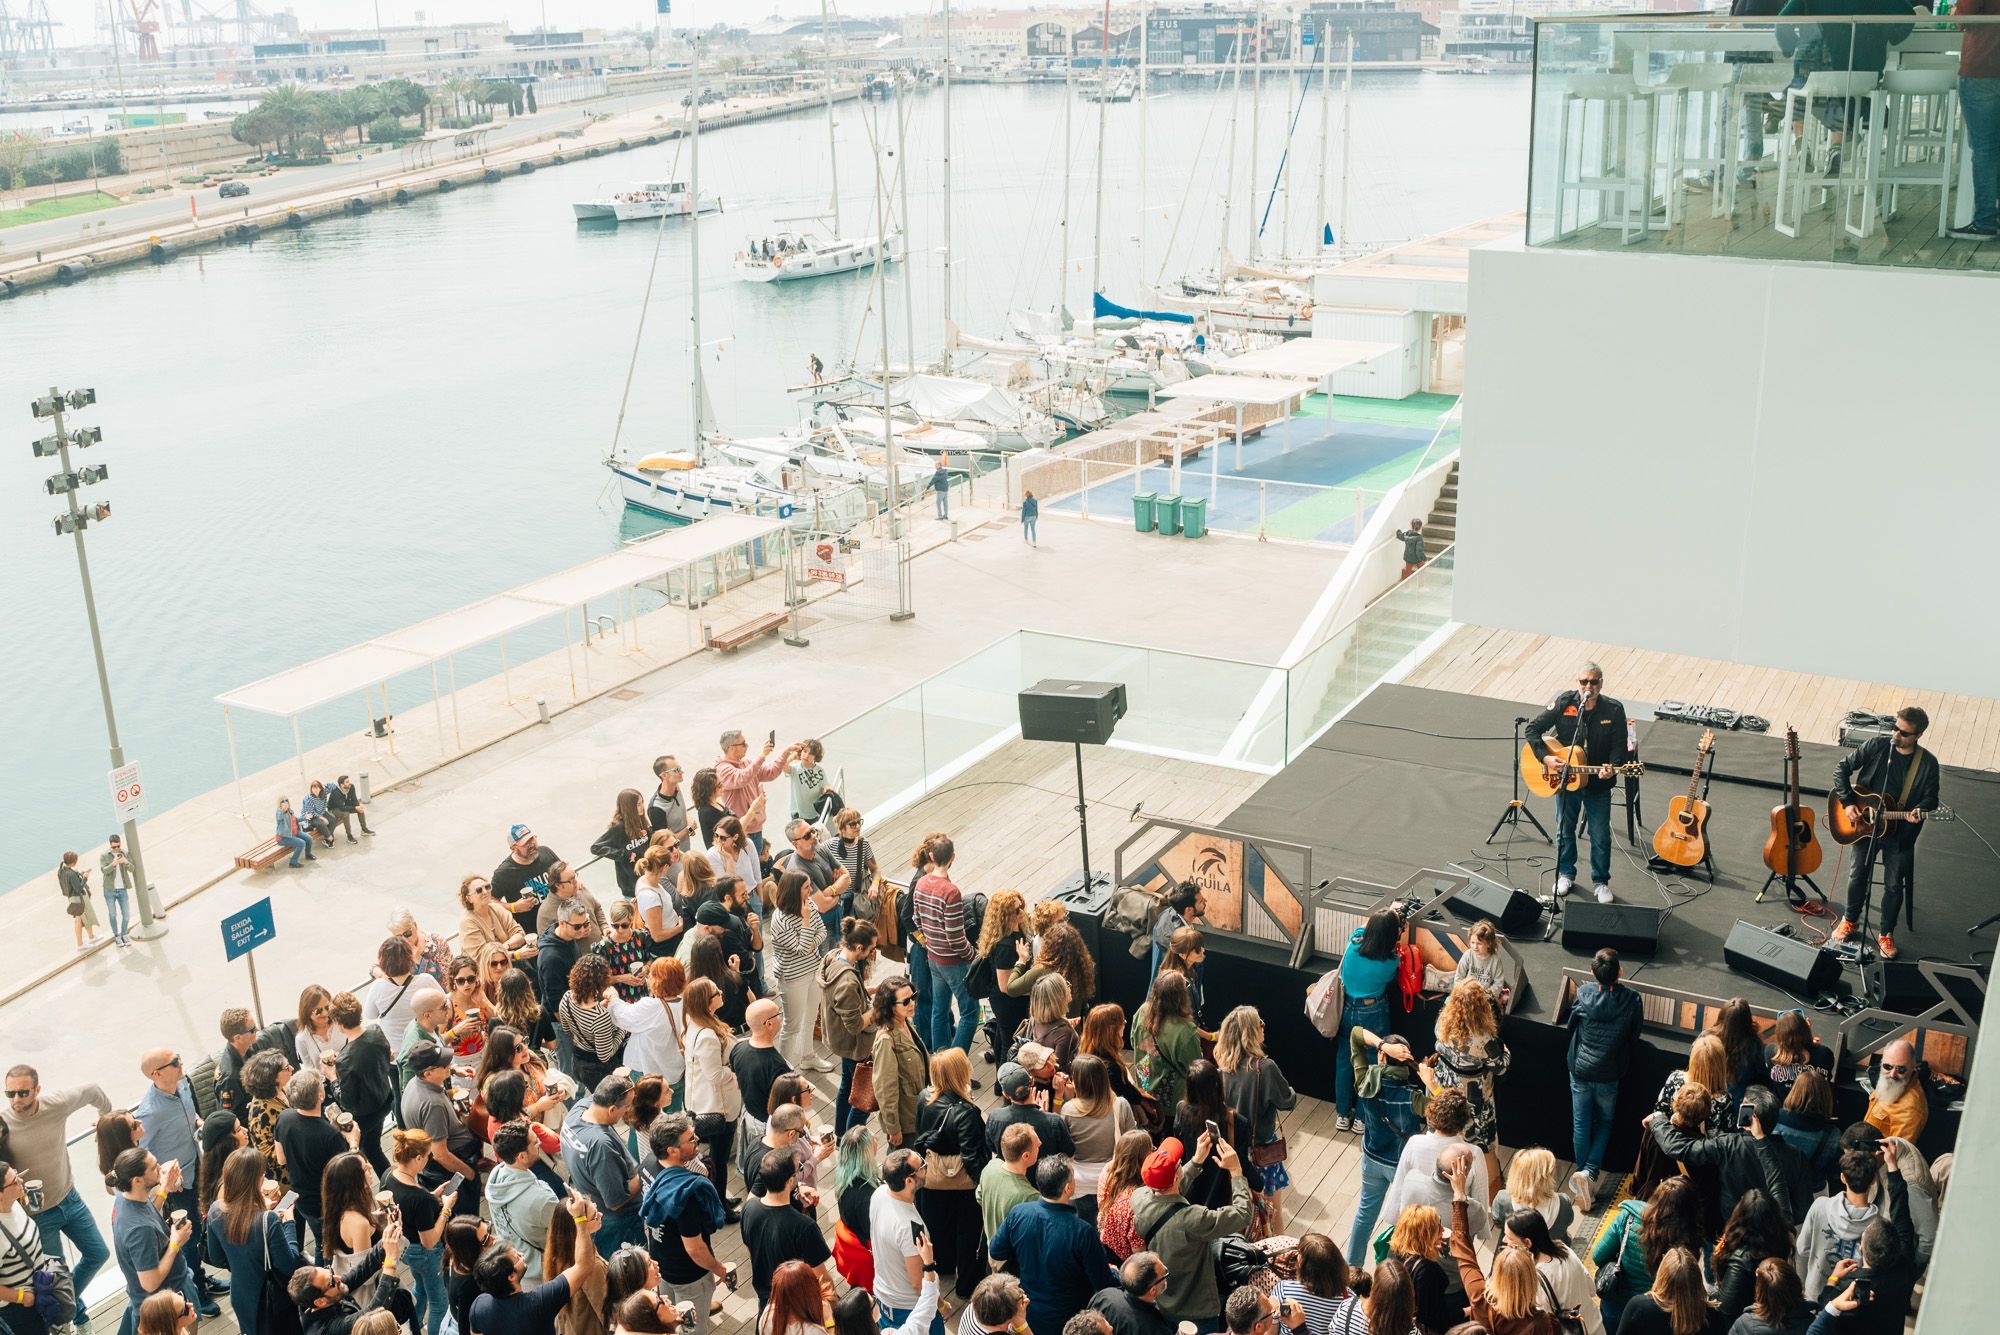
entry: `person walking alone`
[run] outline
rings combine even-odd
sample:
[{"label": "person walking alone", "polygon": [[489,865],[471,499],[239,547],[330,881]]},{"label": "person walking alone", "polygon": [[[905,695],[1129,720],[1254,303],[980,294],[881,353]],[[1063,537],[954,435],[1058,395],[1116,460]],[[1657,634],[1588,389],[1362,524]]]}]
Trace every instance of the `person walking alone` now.
[{"label": "person walking alone", "polygon": [[1572,1108],[1573,1157],[1577,1166],[1570,1183],[1577,1209],[1588,1214],[1593,1208],[1593,1194],[1608,1152],[1619,1092],[1640,1027],[1641,1009],[1637,994],[1619,986],[1621,963],[1616,950],[1606,947],[1596,952],[1591,965],[1593,981],[1579,987],[1569,1018],[1568,1068]]},{"label": "person walking alone", "polygon": [[934,495],[936,517],[941,520],[948,519],[948,498],[950,479],[946,464],[946,456],[941,453],[936,460],[933,473],[929,481],[929,486]]},{"label": "person walking alone", "polygon": [[1020,515],[1025,541],[1031,546],[1038,546],[1036,533],[1039,510],[1039,503],[1031,489],[1024,488],[1020,509]]}]

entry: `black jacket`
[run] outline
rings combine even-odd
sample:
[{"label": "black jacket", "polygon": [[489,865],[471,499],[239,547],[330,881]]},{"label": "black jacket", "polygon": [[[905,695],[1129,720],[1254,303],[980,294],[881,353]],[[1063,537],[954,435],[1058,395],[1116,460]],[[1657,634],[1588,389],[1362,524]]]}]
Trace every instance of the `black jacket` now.
[{"label": "black jacket", "polygon": [[1159,1311],[1157,1305],[1136,1299],[1121,1289],[1107,1289],[1098,1291],[1090,1300],[1088,1307],[1105,1317],[1111,1326],[1112,1335],[1172,1335],[1175,1324]]},{"label": "black jacket", "polygon": [[329,812],[354,811],[359,809],[358,795],[351,788],[344,788],[336,784],[325,785],[324,795]]},{"label": "black jacket", "polygon": [[1689,1166],[1714,1166],[1720,1170],[1720,1211],[1726,1220],[1743,1194],[1754,1188],[1766,1191],[1786,1216],[1787,1223],[1796,1229],[1817,1194],[1819,1177],[1808,1159],[1774,1132],[1759,1139],[1745,1132],[1730,1132],[1704,1137],[1692,1136],[1674,1125],[1670,1119],[1656,1116],[1650,1125],[1655,1139],[1663,1151]]},{"label": "black jacket", "polygon": [[1419,531],[1398,529],[1394,535],[1403,542],[1403,559],[1406,565],[1422,565],[1427,559],[1424,535]]},{"label": "black jacket", "polygon": [[1569,1067],[1571,1074],[1581,1081],[1601,1083],[1620,1081],[1627,1070],[1642,1021],[1642,1005],[1636,992],[1621,986],[1605,989],[1594,981],[1580,986],[1569,1016]]},{"label": "black jacket", "polygon": [[394,1108],[397,1094],[395,1066],[389,1042],[377,1025],[364,1025],[359,1036],[349,1041],[336,1056],[335,1067],[341,1106],[358,1117],[367,1119],[385,1116]]},{"label": "black jacket", "polygon": [[213,1058],[216,1068],[214,1086],[217,1099],[222,1109],[230,1112],[247,1125],[248,1096],[241,1083],[241,1070],[245,1058],[237,1053],[232,1044],[226,1042]]},{"label": "black jacket", "polygon": [[537,983],[541,1006],[541,1015],[531,1039],[537,1044],[554,1034],[554,1019],[561,1001],[568,990],[569,972],[581,954],[578,941],[562,939],[553,927],[538,938],[538,950],[535,958]]},{"label": "black jacket", "polygon": [[[1900,795],[1901,783],[1892,792],[1888,789],[1892,750],[1892,738],[1877,736],[1841,759],[1836,766],[1832,786],[1833,795],[1842,802],[1851,801],[1855,786],[1883,794],[1893,805]],[[1934,756],[1920,746],[1911,759],[1917,768],[1905,809],[1933,811],[1939,804],[1939,766]],[[1912,840],[1921,832],[1922,823],[1890,822],[1884,837]]]},{"label": "black jacket", "polygon": [[610,863],[621,895],[627,899],[635,897],[638,874],[633,859],[648,848],[651,836],[650,830],[636,838],[627,835],[621,822],[613,821],[604,833],[590,847],[590,851]]},{"label": "black jacket", "polygon": [[[1586,765],[1622,764],[1632,758],[1626,713],[1621,702],[1600,695],[1597,704],[1589,714],[1582,744]],[[1576,745],[1580,718],[1580,697],[1578,691],[1570,690],[1562,693],[1527,725],[1528,743],[1538,759],[1545,759],[1550,751],[1544,736],[1553,730],[1562,746]],[[1586,790],[1608,790],[1617,779],[1602,779],[1593,775],[1586,783]]]},{"label": "black jacket", "polygon": [[[365,1308],[350,1296],[323,1308],[305,1308],[300,1311],[302,1335],[348,1335],[358,1318],[366,1311],[391,1308],[401,1289],[394,1277],[377,1284],[369,1304]],[[378,1245],[361,1258],[341,1277],[350,1289],[365,1283],[380,1272],[384,1261],[383,1249]]]},{"label": "black jacket", "polygon": [[917,1150],[962,1155],[966,1173],[976,1182],[990,1156],[986,1142],[984,1118],[976,1106],[952,1093],[943,1093],[939,1097],[919,1103],[917,1114],[917,1131],[914,1144]]},{"label": "black jacket", "polygon": [[985,1120],[985,1142],[988,1157],[999,1156],[1001,1138],[1007,1127],[1017,1122],[1026,1122],[1037,1131],[1042,1156],[1057,1154],[1074,1155],[1075,1147],[1066,1123],[1059,1115],[1044,1111],[1029,1104],[1008,1103],[996,1108]]},{"label": "black jacket", "polygon": [[1755,1270],[1764,1258],[1753,1249],[1739,1248],[1729,1253],[1717,1269],[1714,1301],[1724,1320],[1731,1323],[1750,1309],[1755,1297]]}]

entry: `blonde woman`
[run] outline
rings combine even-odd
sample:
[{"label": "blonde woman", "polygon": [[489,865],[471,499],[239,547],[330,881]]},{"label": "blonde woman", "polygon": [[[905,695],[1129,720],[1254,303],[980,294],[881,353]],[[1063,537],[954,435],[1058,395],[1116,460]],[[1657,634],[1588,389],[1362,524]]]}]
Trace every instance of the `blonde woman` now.
[{"label": "blonde woman", "polygon": [[1496,1081],[1508,1068],[1512,1056],[1499,1036],[1497,1019],[1489,994],[1479,982],[1469,979],[1455,983],[1436,1024],[1436,1052],[1418,1069],[1431,1093],[1455,1087],[1465,1094],[1472,1116],[1462,1136],[1485,1156],[1489,1190],[1501,1181],[1495,1145],[1497,1141]]},{"label": "blonde woman", "polygon": [[1491,1209],[1496,1243],[1508,1217],[1516,1211],[1532,1211],[1541,1215],[1553,1238],[1567,1241],[1574,1221],[1574,1208],[1570,1199],[1558,1191],[1556,1161],[1552,1152],[1539,1146],[1516,1152],[1507,1167],[1505,1188],[1496,1195]]},{"label": "blonde woman", "polygon": [[1054,1055],[1059,1071],[1068,1075],[1078,1048],[1079,1038],[1077,1030],[1068,1017],[1071,1004],[1071,988],[1061,975],[1050,973],[1039,979],[1030,991],[1027,1041],[1048,1047]]},{"label": "blonde woman", "polygon": [[1714,1135],[1732,1128],[1734,1121],[1734,1104],[1728,1093],[1729,1072],[1725,1046],[1716,1035],[1704,1033],[1693,1042],[1687,1067],[1670,1073],[1662,1087],[1652,1116],[1668,1117],[1672,1115],[1676,1098],[1685,1084],[1698,1084],[1711,1094],[1710,1114],[1703,1126],[1703,1134]]},{"label": "blonde woman", "polygon": [[[671,955],[686,925],[664,879],[677,860],[682,864],[682,880],[686,879],[689,859],[677,859],[672,847],[660,845],[646,849],[640,856],[634,894],[638,935],[649,959]],[[709,869],[709,863],[701,861],[702,868]]]},{"label": "blonde woman", "polygon": [[1473,1244],[1467,1194],[1470,1185],[1471,1163],[1462,1157],[1446,1171],[1453,1193],[1453,1219],[1450,1249],[1459,1271],[1470,1316],[1494,1335],[1562,1335],[1556,1316],[1535,1306],[1542,1285],[1534,1256],[1529,1249],[1508,1247],[1498,1250],[1491,1279],[1483,1273]]},{"label": "blonde woman", "polygon": [[1449,1280],[1440,1258],[1443,1248],[1443,1228],[1435,1209],[1427,1204],[1413,1204],[1403,1208],[1397,1216],[1389,1244],[1390,1256],[1402,1263],[1410,1276],[1416,1297],[1417,1321],[1427,1331],[1446,1331],[1464,1320],[1464,1303],[1449,1296]]},{"label": "blonde woman", "polygon": [[1254,1007],[1238,1006],[1225,1017],[1218,1033],[1215,1061],[1222,1072],[1224,1093],[1235,1114],[1237,1124],[1248,1129],[1250,1150],[1242,1167],[1265,1223],[1265,1237],[1283,1233],[1283,1192],[1291,1180],[1282,1157],[1261,1167],[1254,1162],[1260,1147],[1278,1143],[1278,1114],[1296,1107],[1297,1095],[1277,1065],[1264,1053],[1264,1022]]},{"label": "blonde woman", "polygon": [[[475,951],[467,951],[475,960],[485,1003],[496,1015],[500,1009],[501,982],[512,964],[510,953],[500,944],[491,942]],[[444,967],[449,967],[449,959]]]},{"label": "blonde woman", "polygon": [[1650,1289],[1632,1300],[1624,1310],[1631,1315],[1621,1318],[1620,1331],[1646,1335],[1720,1335],[1726,1326],[1718,1309],[1709,1301],[1700,1263],[1694,1251],[1684,1247],[1673,1247],[1662,1256]]},{"label": "blonde woman", "polygon": [[[916,1204],[939,1250],[935,1259],[941,1274],[956,1274],[956,1294],[961,1302],[968,1301],[987,1268],[981,1263],[982,1217],[974,1189],[988,1158],[984,1119],[971,1095],[969,1059],[963,1049],[949,1048],[932,1055],[929,1064],[930,1085],[918,1103],[916,1144],[924,1149],[926,1160],[925,1184]],[[955,1156],[959,1171],[948,1176],[939,1170],[949,1168]]]},{"label": "blonde woman", "polygon": [[719,1195],[727,1199],[729,1153],[743,1105],[736,1077],[727,1060],[733,1037],[729,1026],[720,1018],[723,996],[713,979],[697,978],[688,983],[683,999],[686,1047],[686,1106],[694,1121],[694,1129],[704,1144],[708,1174]]}]

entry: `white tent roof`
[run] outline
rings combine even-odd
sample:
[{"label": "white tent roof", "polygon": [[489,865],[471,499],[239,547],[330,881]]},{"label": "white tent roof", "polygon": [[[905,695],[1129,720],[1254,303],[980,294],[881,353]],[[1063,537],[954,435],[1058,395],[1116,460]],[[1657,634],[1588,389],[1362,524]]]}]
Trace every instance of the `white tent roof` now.
[{"label": "white tent roof", "polygon": [[717,516],[632,544],[582,564],[323,657],[215,697],[225,707],[288,718],[345,695],[362,692],[379,683],[556,614],[714,555],[788,529],[784,519],[743,516]]},{"label": "white tent roof", "polygon": [[263,679],[216,697],[222,705],[286,718],[345,695],[362,692],[389,677],[428,665],[430,656],[371,642],[360,644]]},{"label": "white tent roof", "polygon": [[1017,428],[1025,418],[1020,404],[1004,388],[982,381],[927,374],[910,376],[895,384],[893,393],[924,419],[936,421],[961,421],[969,418],[1005,429]]},{"label": "white tent roof", "polygon": [[1258,405],[1276,406],[1315,392],[1319,386],[1313,381],[1278,379],[1216,373],[1192,378],[1158,391],[1160,397],[1184,398],[1246,406]]},{"label": "white tent roof", "polygon": [[1398,351],[1397,345],[1385,342],[1325,339],[1315,337],[1288,340],[1272,347],[1251,351],[1217,363],[1219,370],[1235,375],[1326,377]]}]

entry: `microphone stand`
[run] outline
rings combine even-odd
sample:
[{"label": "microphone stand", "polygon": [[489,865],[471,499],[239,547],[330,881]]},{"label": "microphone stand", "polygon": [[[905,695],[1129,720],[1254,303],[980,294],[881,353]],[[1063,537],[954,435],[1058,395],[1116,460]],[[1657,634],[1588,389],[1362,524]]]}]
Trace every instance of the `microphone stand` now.
[{"label": "microphone stand", "polygon": [[[1553,844],[1553,839],[1527,806],[1523,796],[1520,766],[1516,764],[1511,767],[1512,779],[1512,796],[1485,842],[1488,846],[1494,842],[1503,827],[1513,826],[1518,834],[1521,821],[1525,819],[1547,843]],[[1521,730],[1529,720],[1525,717],[1516,717],[1513,722],[1514,755],[1518,755],[1524,744]],[[1565,762],[1565,778],[1567,769]]]}]

